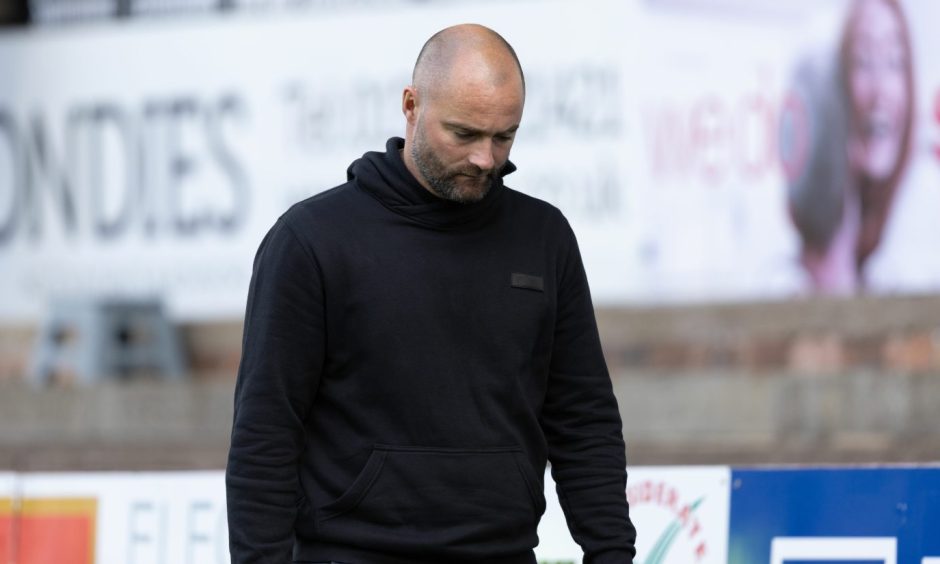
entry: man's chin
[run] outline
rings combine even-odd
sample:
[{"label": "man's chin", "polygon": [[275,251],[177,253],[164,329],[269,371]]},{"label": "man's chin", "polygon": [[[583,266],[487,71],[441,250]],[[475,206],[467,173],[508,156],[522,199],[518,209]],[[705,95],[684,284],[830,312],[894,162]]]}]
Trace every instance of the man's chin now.
[{"label": "man's chin", "polygon": [[489,183],[481,186],[465,187],[458,189],[455,193],[455,201],[462,203],[475,203],[480,201],[485,198],[489,190]]},{"label": "man's chin", "polygon": [[488,178],[483,182],[467,182],[466,179],[451,179],[451,182],[445,187],[439,186],[434,188],[434,192],[439,196],[447,200],[463,204],[469,204],[478,202],[485,198],[490,189],[490,179]]}]

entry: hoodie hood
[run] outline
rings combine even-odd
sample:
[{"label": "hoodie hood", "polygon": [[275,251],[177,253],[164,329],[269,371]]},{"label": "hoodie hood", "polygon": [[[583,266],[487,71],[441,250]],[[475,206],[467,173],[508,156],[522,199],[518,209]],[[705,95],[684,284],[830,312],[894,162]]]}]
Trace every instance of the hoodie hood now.
[{"label": "hoodie hood", "polygon": [[426,226],[440,229],[478,224],[495,213],[504,191],[502,177],[516,170],[515,165],[507,161],[483,200],[471,203],[458,203],[436,196],[422,186],[406,167],[400,153],[404,146],[404,139],[392,136],[387,143],[385,152],[368,152],[351,164],[346,172],[348,178],[390,210],[415,222]]}]

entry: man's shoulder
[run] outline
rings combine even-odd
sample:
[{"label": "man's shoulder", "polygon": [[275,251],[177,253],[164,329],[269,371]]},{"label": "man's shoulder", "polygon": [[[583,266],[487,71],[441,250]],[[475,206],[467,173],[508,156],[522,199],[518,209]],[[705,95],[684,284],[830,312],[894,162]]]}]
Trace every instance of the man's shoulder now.
[{"label": "man's shoulder", "polygon": [[284,214],[302,212],[315,213],[334,212],[338,208],[344,207],[350,205],[350,197],[354,191],[352,182],[346,182],[337,186],[333,187],[312,195],[292,205]]},{"label": "man's shoulder", "polygon": [[560,210],[555,206],[549,202],[507,186],[503,186],[509,198],[511,198],[515,206],[525,210],[530,210],[534,213],[539,213],[551,215],[561,215]]},{"label": "man's shoulder", "polygon": [[504,186],[507,196],[512,203],[512,207],[514,217],[525,217],[557,226],[566,226],[568,222],[561,210],[554,205],[546,201],[511,188]]},{"label": "man's shoulder", "polygon": [[296,229],[306,226],[328,222],[347,217],[354,206],[356,197],[354,187],[350,181],[310,196],[291,205],[280,217],[281,221]]}]

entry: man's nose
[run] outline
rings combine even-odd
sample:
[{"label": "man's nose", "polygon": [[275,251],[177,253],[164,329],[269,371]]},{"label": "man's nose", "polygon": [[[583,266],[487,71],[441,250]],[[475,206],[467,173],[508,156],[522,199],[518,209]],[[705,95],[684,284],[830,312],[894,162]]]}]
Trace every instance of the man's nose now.
[{"label": "man's nose", "polygon": [[479,140],[474,146],[469,158],[470,163],[483,171],[488,171],[492,170],[495,164],[495,159],[493,153],[493,141],[487,138]]}]

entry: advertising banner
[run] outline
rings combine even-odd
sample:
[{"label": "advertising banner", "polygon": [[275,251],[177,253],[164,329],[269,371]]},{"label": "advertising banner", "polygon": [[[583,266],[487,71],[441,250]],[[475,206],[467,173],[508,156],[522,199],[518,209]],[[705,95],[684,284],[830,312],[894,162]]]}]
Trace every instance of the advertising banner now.
[{"label": "advertising banner", "polygon": [[940,287],[940,257],[929,242],[940,236],[937,211],[940,207],[940,66],[935,57],[940,41],[931,24],[940,18],[940,4],[931,1],[851,0],[826,2],[728,2],[719,10],[714,3],[688,1],[647,3],[638,40],[645,47],[625,77],[630,132],[632,181],[626,189],[633,210],[630,281],[614,296],[642,302],[777,299],[816,293],[844,295],[860,292],[937,291]]},{"label": "advertising banner", "polygon": [[733,470],[732,477],[729,552],[728,564],[934,564],[940,560],[940,467],[912,468],[835,468],[804,470]]},{"label": "advertising banner", "polygon": [[[643,564],[726,564],[730,486],[730,469],[726,467],[630,467],[626,493],[630,506],[630,513],[638,532],[636,563]],[[546,492],[547,508],[539,528],[540,545],[535,549],[540,562],[565,563],[575,564],[581,562],[582,552],[570,537],[550,474],[546,474]]]},{"label": "advertising banner", "polygon": [[20,474],[21,512],[16,564],[59,562],[74,564],[158,564],[181,563],[220,564],[229,563],[224,481],[222,472],[202,472],[156,473],[106,473]]},{"label": "advertising banner", "polygon": [[[940,553],[940,467],[917,467],[732,469],[725,467],[640,467],[630,468],[627,495],[638,532],[637,564],[939,564]],[[223,471],[195,472],[0,474],[0,554],[11,563],[68,562],[78,564],[164,564],[189,562],[224,564],[229,563]],[[582,560],[581,549],[572,541],[550,475],[545,476],[547,509],[539,528],[540,545],[534,550],[541,564],[576,564]]]},{"label": "advertising banner", "polygon": [[0,559],[4,562],[12,562],[13,556],[12,552],[13,548],[13,525],[15,485],[16,474],[11,473],[0,472]]},{"label": "advertising banner", "polygon": [[[175,320],[241,317],[253,258],[264,233],[291,204],[346,181],[347,166],[366,151],[383,150],[386,138],[405,132],[400,99],[422,44],[433,32],[459,21],[477,21],[505,31],[526,63],[529,92],[520,169],[509,184],[565,204],[571,215],[592,221],[598,213],[609,228],[624,224],[617,215],[623,157],[622,126],[622,23],[631,22],[632,2],[593,1],[584,6],[554,1],[357,10],[258,19],[245,16],[172,23],[150,22],[13,32],[0,36],[0,69],[6,85],[0,96],[0,322],[35,321],[52,298],[80,295],[162,296]],[[604,236],[596,239],[609,248],[628,239]],[[557,37],[575,33],[562,50]]]},{"label": "advertising banner", "polygon": [[[227,564],[229,560],[223,472],[154,472],[150,473],[30,473],[18,475],[17,494],[13,495],[14,474],[0,475],[0,486],[9,485],[9,497],[0,496],[0,522],[12,523],[14,502],[18,523],[15,555],[7,560],[16,564],[47,562],[67,562],[77,564],[164,564],[188,562]],[[631,470],[627,493],[636,527],[640,530],[637,561],[646,564],[720,564],[726,561],[728,531],[729,469],[724,467],[639,467]],[[571,538],[549,473],[545,474],[547,509],[539,528],[540,545],[535,550],[540,563],[575,564],[582,560],[582,551]],[[12,536],[0,537],[0,549],[12,552]]]},{"label": "advertising banner", "polygon": [[727,547],[730,486],[730,469],[726,467],[639,467],[630,470],[627,494],[633,520],[639,532],[637,544],[637,561],[646,564],[724,564],[727,560]]},{"label": "advertising banner", "polygon": [[940,291],[940,257],[931,244],[940,238],[940,66],[933,54],[940,51],[940,3],[927,0],[833,0],[780,2],[724,1],[720,9],[701,1],[592,0],[581,2],[519,0],[511,2],[467,2],[222,17],[19,30],[0,34],[0,210],[0,323],[34,322],[56,296],[162,296],[175,320],[237,319],[243,312],[253,254],[267,229],[290,204],[344,182],[349,162],[404,131],[400,97],[424,39],[445,26],[470,20],[491,26],[513,42],[526,73],[528,100],[511,158],[519,167],[506,184],[554,203],[568,216],[578,236],[597,305],[785,298],[813,293]]}]

